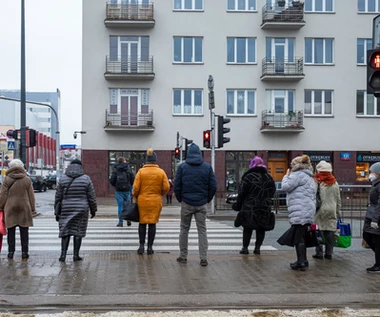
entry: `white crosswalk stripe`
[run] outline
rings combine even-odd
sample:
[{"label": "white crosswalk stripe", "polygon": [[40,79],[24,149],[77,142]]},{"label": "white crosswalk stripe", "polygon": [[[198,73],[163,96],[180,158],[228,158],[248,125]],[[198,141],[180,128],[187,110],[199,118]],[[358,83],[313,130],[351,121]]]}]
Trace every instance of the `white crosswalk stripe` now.
[{"label": "white crosswalk stripe", "polygon": [[[138,237],[138,224],[134,223],[129,227],[124,222],[124,227],[115,227],[115,219],[101,218],[90,219],[86,237],[83,239],[81,251],[133,251],[137,250],[139,242]],[[29,244],[30,252],[37,251],[59,251],[61,241],[58,237],[58,225],[53,218],[41,218],[34,218],[34,227],[30,227],[29,232]],[[235,252],[240,250],[242,241],[242,231],[238,229],[225,224],[212,221],[207,221],[207,232],[210,252],[215,251]],[[163,218],[157,225],[156,236],[154,243],[154,250],[157,252],[164,252],[179,251],[179,242],[180,220],[176,219],[167,219]],[[195,222],[193,220],[189,234],[189,251],[198,251],[198,236]],[[273,246],[264,246],[260,249],[265,250],[277,250]],[[18,247],[20,244],[18,232],[16,232]]]}]

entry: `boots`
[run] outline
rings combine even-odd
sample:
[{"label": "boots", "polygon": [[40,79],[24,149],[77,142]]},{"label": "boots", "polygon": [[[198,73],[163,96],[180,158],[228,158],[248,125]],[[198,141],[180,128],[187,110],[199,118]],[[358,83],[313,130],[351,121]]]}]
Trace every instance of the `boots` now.
[{"label": "boots", "polygon": [[137,252],[139,255],[143,255],[144,253],[144,243],[140,243],[139,248],[137,251]]},{"label": "boots", "polygon": [[148,237],[148,246],[147,253],[148,255],[152,255],[154,252],[152,248],[155,237],[156,231],[156,225],[154,224],[149,224]]},{"label": "boots", "polygon": [[298,243],[295,247],[297,256],[297,262],[295,262],[290,265],[292,270],[298,270],[305,271],[305,270],[308,265],[306,257],[306,247],[303,241],[302,243]]},{"label": "boots", "polygon": [[69,247],[70,237],[71,236],[66,236],[61,239],[61,254],[59,258],[60,263],[61,262],[65,262],[66,257],[68,248]]},{"label": "boots", "polygon": [[73,261],[82,261],[83,259],[83,258],[79,256],[79,251],[81,246],[82,238],[80,237],[74,236],[74,248]]}]

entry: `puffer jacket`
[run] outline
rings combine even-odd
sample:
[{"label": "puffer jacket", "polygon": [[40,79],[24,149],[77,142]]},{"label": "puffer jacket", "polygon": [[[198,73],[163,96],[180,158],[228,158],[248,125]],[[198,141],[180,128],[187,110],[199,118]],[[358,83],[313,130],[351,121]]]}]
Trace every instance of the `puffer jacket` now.
[{"label": "puffer jacket", "polygon": [[15,166],[7,170],[6,176],[0,190],[0,211],[3,210],[4,214],[5,224],[7,228],[11,228],[18,225],[18,226],[27,227],[33,226],[32,212],[36,210],[34,192],[31,179],[28,177],[24,168],[20,166]]},{"label": "puffer jacket", "polygon": [[204,205],[212,200],[217,190],[217,181],[211,165],[204,161],[199,148],[196,144],[191,144],[187,153],[186,161],[180,165],[179,165],[174,182],[174,191],[176,198],[179,202],[183,201],[190,206],[200,206]]},{"label": "puffer jacket", "polygon": [[287,201],[289,221],[291,225],[296,224],[304,225],[305,224],[310,224],[313,222],[316,208],[316,193],[315,180],[314,182],[312,171],[307,169],[303,169],[291,173],[290,175],[284,175],[282,182],[282,189],[287,195],[286,201]]},{"label": "puffer jacket", "polygon": [[337,182],[330,186],[326,186],[326,184],[322,182],[319,186],[320,186],[320,195],[322,203],[320,209],[316,212],[314,221],[318,226],[320,230],[331,231],[335,231],[337,224],[337,219],[340,214],[341,200],[339,186]]},{"label": "puffer jacket", "polygon": [[[380,178],[379,178],[374,181],[373,180],[372,186],[369,193],[369,208],[373,208],[374,209],[372,218],[369,218],[366,216],[363,228],[363,231],[369,233],[377,235],[380,235]],[[379,225],[379,229],[375,229],[370,226],[371,222],[375,222]]]},{"label": "puffer jacket", "polygon": [[[62,208],[59,223],[59,237],[61,238],[67,236],[85,237],[89,218],[89,211],[96,213],[97,209],[96,196],[94,188],[90,177],[84,174],[82,165],[76,164],[71,164],[67,169],[66,174],[61,178],[56,190],[55,199],[55,208],[57,203],[62,200]],[[67,193],[65,192],[68,187]]]},{"label": "puffer jacket", "polygon": [[133,186],[133,190],[132,195],[136,198],[139,212],[139,224],[155,224],[159,221],[159,217],[162,209],[162,197],[169,191],[169,182],[166,173],[156,164],[145,164],[137,173]]}]

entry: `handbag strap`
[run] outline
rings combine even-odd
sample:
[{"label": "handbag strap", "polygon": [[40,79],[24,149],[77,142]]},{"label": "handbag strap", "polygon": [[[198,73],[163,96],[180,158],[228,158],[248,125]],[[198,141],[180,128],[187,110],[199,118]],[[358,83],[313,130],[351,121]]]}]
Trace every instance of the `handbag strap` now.
[{"label": "handbag strap", "polygon": [[61,202],[66,194],[67,195],[68,190],[75,179],[76,178],[72,178],[72,179],[68,185],[62,197]]}]

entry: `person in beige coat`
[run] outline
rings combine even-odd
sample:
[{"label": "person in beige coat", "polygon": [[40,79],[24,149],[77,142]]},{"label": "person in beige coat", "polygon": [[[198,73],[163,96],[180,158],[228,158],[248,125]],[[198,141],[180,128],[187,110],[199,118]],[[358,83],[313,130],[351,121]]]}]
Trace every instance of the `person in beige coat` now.
[{"label": "person in beige coat", "polygon": [[0,190],[0,211],[4,212],[5,223],[7,230],[8,252],[8,259],[13,259],[15,248],[15,235],[16,227],[19,227],[21,241],[22,255],[22,259],[29,259],[28,249],[29,245],[29,234],[28,230],[30,226],[33,226],[33,219],[32,212],[35,212],[35,200],[32,182],[26,173],[23,162],[18,159],[14,159],[9,164],[9,168],[6,173],[6,176]]},{"label": "person in beige coat", "polygon": [[319,186],[321,201],[320,209],[316,212],[314,221],[318,226],[325,241],[325,253],[323,257],[323,245],[316,246],[316,254],[312,255],[314,259],[324,259],[332,260],[334,232],[336,231],[338,217],[340,217],[340,212],[341,202],[339,186],[335,178],[332,174],[332,168],[331,164],[325,161],[320,161],[316,167],[317,172],[314,176],[314,179]]}]

